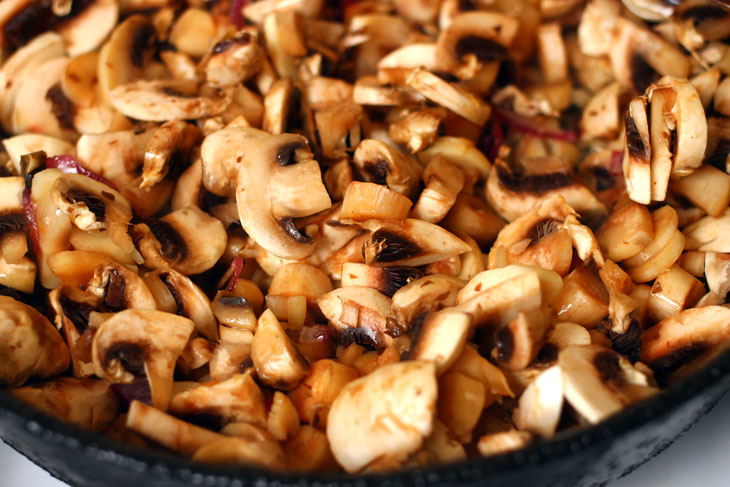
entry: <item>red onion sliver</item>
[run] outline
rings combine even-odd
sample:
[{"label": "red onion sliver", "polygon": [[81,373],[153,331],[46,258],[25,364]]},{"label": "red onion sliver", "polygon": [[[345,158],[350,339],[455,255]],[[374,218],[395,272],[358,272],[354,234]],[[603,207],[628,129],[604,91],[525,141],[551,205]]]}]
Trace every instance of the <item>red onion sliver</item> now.
[{"label": "red onion sliver", "polygon": [[237,29],[243,28],[245,24],[245,19],[242,11],[245,6],[248,2],[248,0],[233,0],[229,16],[231,21]]},{"label": "red onion sliver", "polygon": [[541,127],[533,120],[508,110],[501,108],[495,108],[494,114],[497,119],[503,122],[516,131],[540,138],[545,138],[564,141],[574,141],[578,138],[574,132],[551,129]]},{"label": "red onion sliver", "polygon": [[243,260],[240,256],[233,259],[232,264],[233,270],[233,274],[226,288],[227,291],[232,292],[237,282],[239,276],[242,271],[243,267]]},{"label": "red onion sliver", "polygon": [[27,222],[28,228],[36,258],[40,258],[41,254],[41,251],[39,239],[39,231],[36,214],[36,207],[31,198],[31,193],[29,188],[25,188],[22,195],[22,199],[25,217]]},{"label": "red onion sliver", "polygon": [[619,175],[623,174],[623,151],[612,151],[611,156],[609,167],[609,172],[613,175]]},{"label": "red onion sliver", "polygon": [[116,190],[117,188],[115,184],[102,176],[84,167],[71,155],[60,155],[46,158],[46,168],[56,168],[67,174],[80,174],[107,185]]},{"label": "red onion sliver", "polygon": [[133,382],[126,384],[121,383],[111,384],[110,389],[118,398],[123,411],[126,411],[133,400],[138,400],[148,405],[152,405],[151,394],[149,383],[146,377],[135,378]]}]

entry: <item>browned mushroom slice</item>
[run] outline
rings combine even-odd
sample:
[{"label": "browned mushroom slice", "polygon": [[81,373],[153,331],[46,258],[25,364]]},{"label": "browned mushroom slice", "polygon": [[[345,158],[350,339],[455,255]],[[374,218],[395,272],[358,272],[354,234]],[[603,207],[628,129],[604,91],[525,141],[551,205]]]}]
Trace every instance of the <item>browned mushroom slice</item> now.
[{"label": "browned mushroom slice", "polygon": [[402,85],[380,84],[376,76],[365,76],[357,80],[353,88],[352,101],[361,105],[384,106],[393,106],[395,107],[414,104],[424,101],[424,99],[410,88]]},{"label": "browned mushroom slice", "polygon": [[645,206],[631,201],[621,205],[617,204],[612,213],[599,229],[596,234],[599,243],[607,258],[619,262],[637,254],[653,240],[654,234],[651,215]]},{"label": "browned mushroom slice", "polygon": [[[381,367],[364,377],[346,385],[334,401],[328,417],[327,436],[335,458],[348,472],[356,472],[381,456],[405,458],[420,447],[424,439],[430,435],[436,406],[437,383],[435,377],[435,366],[430,363],[407,361]],[[352,414],[353,408],[370,411],[366,419]],[[377,428],[378,424],[389,424],[388,428]]]},{"label": "browned mushroom slice", "polygon": [[517,20],[501,13],[481,11],[475,11],[457,15],[451,22],[449,26],[440,33],[437,42],[436,56],[441,70],[450,72],[461,79],[471,79],[484,62],[499,61],[506,57],[506,52],[517,32],[519,25]]},{"label": "browned mushroom slice", "polygon": [[361,138],[361,124],[365,115],[363,107],[357,104],[349,103],[338,103],[315,109],[314,114],[314,122],[323,155],[330,158],[345,157],[359,145]]},{"label": "browned mushroom slice", "polygon": [[266,133],[260,130],[252,128],[226,128],[215,132],[205,137],[201,146],[201,157],[203,168],[203,184],[205,189],[216,195],[223,196],[231,196],[235,194],[235,181],[238,174],[238,168],[246,155],[245,144],[250,139],[266,137]]},{"label": "browned mushroom slice", "polygon": [[525,312],[520,311],[514,319],[505,326],[496,331],[495,336],[497,359],[512,370],[517,371],[524,370],[537,355],[544,342],[547,333],[552,324],[552,314],[549,309],[544,309]]},{"label": "browned mushroom slice", "polygon": [[570,346],[559,352],[558,363],[563,376],[564,392],[566,399],[584,419],[594,424],[618,412],[626,406],[654,394],[659,390],[651,385],[648,377],[621,355],[609,349],[591,344],[590,346]]},{"label": "browned mushroom slice", "polygon": [[675,264],[657,277],[653,285],[647,304],[649,317],[655,322],[661,321],[687,308],[694,307],[696,303],[705,293],[704,285],[697,279]]},{"label": "browned mushroom slice", "polygon": [[309,216],[331,207],[331,201],[322,182],[320,169],[302,136],[290,134],[283,134],[248,141],[242,152],[249,162],[242,166],[238,173],[236,196],[241,224],[245,231],[263,248],[281,258],[300,259],[312,254],[315,246],[310,236],[299,231],[293,219]]},{"label": "browned mushroom slice", "polygon": [[306,362],[271,311],[267,309],[259,318],[258,324],[252,345],[251,357],[259,379],[268,386],[284,390],[291,390],[306,376],[308,369]]},{"label": "browned mushroom slice", "polygon": [[448,161],[444,156],[438,155],[432,158],[424,170],[422,175],[425,187],[411,213],[412,217],[432,223],[436,223],[444,219],[455,203],[459,194],[464,187],[465,179],[463,172],[456,166]]},{"label": "browned mushroom slice", "polygon": [[714,97],[714,106],[715,110],[727,116],[730,116],[730,78],[726,77],[720,84],[715,92]]},{"label": "browned mushroom slice", "polygon": [[[677,229],[678,218],[675,210],[668,205],[657,210],[652,213],[652,220],[654,231],[654,238],[651,243],[634,256],[629,258],[624,261],[628,273],[635,282],[647,282],[655,278],[662,272],[673,264],[678,259],[685,247],[685,235]],[[693,250],[696,249],[687,244],[686,249]]]},{"label": "browned mushroom slice", "polygon": [[145,223],[135,225],[132,230],[133,237],[137,247],[144,258],[146,267],[154,269],[172,268],[184,274],[197,274],[209,269],[215,264],[224,252],[227,239],[227,235],[221,222],[205,213],[197,207],[193,206],[167,214],[159,219],[149,220]]},{"label": "browned mushroom slice", "polygon": [[197,58],[201,57],[206,53],[213,42],[216,34],[216,26],[213,17],[209,12],[202,9],[192,8],[188,8],[179,15],[171,27],[169,32],[168,41],[179,51]]},{"label": "browned mushroom slice", "polygon": [[341,221],[365,221],[371,219],[392,219],[401,220],[407,217],[412,204],[410,200],[405,196],[379,184],[354,181],[349,183],[344,194],[340,216]]},{"label": "browned mushroom slice", "polygon": [[462,443],[470,442],[473,430],[477,424],[484,408],[494,401],[495,397],[487,393],[487,389],[482,382],[461,372],[455,371],[447,371],[439,380],[439,388],[437,417],[455,436]]},{"label": "browned mushroom slice", "polygon": [[547,197],[555,193],[561,193],[566,201],[576,212],[589,219],[599,217],[606,214],[606,208],[586,187],[576,181],[572,173],[564,171],[533,174],[518,175],[503,161],[497,160],[494,169],[490,172],[487,180],[486,193],[487,199],[494,209],[506,220],[511,221],[528,212],[539,199]]},{"label": "browned mushroom slice", "polygon": [[14,396],[42,411],[61,420],[79,425],[85,429],[97,432],[106,429],[118,415],[118,401],[110,389],[110,384],[104,381],[89,379],[79,379],[67,377],[61,377],[50,381],[17,388],[10,391]]},{"label": "browned mushroom slice", "polygon": [[156,309],[156,302],[152,294],[143,280],[138,274],[125,266],[115,262],[111,262],[97,267],[93,277],[88,283],[86,292],[97,299],[107,309],[114,312],[126,309]]},{"label": "browned mushroom slice", "polygon": [[203,60],[202,65],[208,83],[216,87],[223,87],[232,86],[246,81],[259,71],[262,53],[257,41],[256,31],[243,31],[230,38],[219,41],[214,45],[210,54]]},{"label": "browned mushroom slice", "polygon": [[353,162],[360,178],[366,181],[388,186],[389,188],[410,198],[414,198],[417,192],[420,178],[420,171],[417,165],[404,154],[394,147],[378,140],[370,139],[362,140],[353,156]]},{"label": "browned mushroom slice", "polygon": [[698,168],[691,174],[671,183],[671,189],[677,194],[682,196],[711,216],[718,217],[723,213],[730,203],[730,175],[710,165],[706,164]]},{"label": "browned mushroom slice", "polygon": [[563,286],[561,290],[552,302],[552,306],[556,316],[559,321],[573,322],[592,329],[608,315],[609,296],[600,279],[593,273],[582,266],[578,266],[563,279]]},{"label": "browned mushroom slice", "polygon": [[174,120],[166,122],[155,130],[145,148],[144,163],[143,163],[141,188],[147,188],[161,181],[171,172],[174,177],[184,170],[184,165],[189,163],[193,147],[199,142],[200,132],[196,127],[183,121]]},{"label": "browned mushroom slice", "polygon": [[412,153],[417,153],[429,147],[436,139],[438,132],[447,113],[445,109],[441,108],[425,108],[411,112],[396,122],[391,124],[389,128],[389,135],[394,142],[405,144]]},{"label": "browned mushroom slice", "polygon": [[130,405],[126,420],[126,427],[131,430],[168,448],[183,455],[192,455],[202,447],[210,443],[228,438],[223,435],[178,419],[158,409],[134,399]]},{"label": "browned mushroom slice", "polygon": [[200,447],[192,456],[193,461],[213,464],[250,465],[275,470],[282,470],[286,465],[286,459],[280,444],[272,440],[256,440],[234,437],[220,439]]},{"label": "browned mushroom slice", "polygon": [[237,374],[230,378],[222,381],[215,381],[197,385],[191,388],[173,395],[169,404],[169,411],[173,414],[180,417],[206,415],[210,415],[220,418],[225,425],[231,422],[244,422],[260,426],[266,426],[266,408],[263,394],[258,386],[249,373],[244,374]]},{"label": "browned mushroom slice", "polygon": [[285,265],[279,269],[273,277],[268,289],[268,295],[293,296],[305,296],[309,302],[314,303],[323,295],[332,290],[332,284],[328,276],[321,270],[309,264],[303,263],[294,263]]},{"label": "browned mushroom slice", "polygon": [[274,82],[271,86],[264,99],[264,112],[262,122],[262,129],[267,132],[277,135],[285,132],[287,125],[293,87],[290,78],[284,78]]},{"label": "browned mushroom slice", "polygon": [[546,437],[553,437],[561,416],[563,403],[563,381],[560,366],[554,365],[540,373],[527,387],[520,396],[518,408],[513,413],[516,426],[522,430]]},{"label": "browned mushroom slice", "polygon": [[333,290],[319,298],[318,303],[321,311],[338,334],[338,341],[347,344],[354,342],[366,346],[382,348],[386,345],[387,335],[394,332],[389,328],[388,317],[390,313],[390,299],[373,288],[358,286],[349,286]]},{"label": "browned mushroom slice", "polygon": [[586,140],[601,138],[610,139],[615,137],[619,132],[620,128],[620,98],[622,89],[620,84],[616,82],[610,84],[595,94],[586,105],[583,111],[580,123],[581,137]]},{"label": "browned mushroom slice", "polygon": [[185,275],[172,269],[166,268],[147,273],[144,277],[144,282],[148,288],[158,309],[164,311],[174,313],[188,318],[194,322],[196,330],[199,334],[211,340],[218,340],[218,327],[212,310],[210,301],[203,291]]},{"label": "browned mushroom slice", "polygon": [[0,365],[0,384],[13,386],[22,384],[31,377],[42,379],[52,377],[61,373],[67,369],[70,362],[69,351],[61,336],[47,319],[37,311],[26,305],[9,297],[0,296],[0,348],[4,359]]},{"label": "browned mushroom slice", "polygon": [[638,203],[647,204],[651,203],[652,190],[651,167],[651,156],[652,156],[647,98],[643,96],[634,99],[630,102],[625,119],[625,129],[626,149],[623,161],[623,171],[626,182],[626,188],[630,198]]},{"label": "browned mushroom slice", "polygon": [[145,121],[160,121],[193,119],[217,115],[224,111],[231,104],[231,97],[229,93],[222,91],[215,91],[208,94],[199,93],[197,83],[186,80],[138,80],[115,87],[110,93],[111,103],[117,110],[126,116]]},{"label": "browned mushroom slice", "polygon": [[491,115],[491,107],[479,98],[458,85],[450,83],[427,71],[419,69],[410,74],[406,80],[407,85],[431,101],[450,110],[477,125],[484,125]]},{"label": "browned mushroom slice", "polygon": [[186,318],[154,310],[124,310],[114,315],[99,326],[94,337],[92,347],[92,357],[96,375],[113,383],[131,383],[136,375],[145,374],[151,390],[152,403],[160,410],[166,410],[171,396],[175,362],[181,354],[194,328],[194,323]]},{"label": "browned mushroom slice", "polygon": [[483,456],[489,456],[502,454],[523,448],[529,444],[532,440],[532,435],[526,431],[509,430],[508,431],[486,434],[479,439],[477,446],[479,453]]},{"label": "browned mushroom slice", "polygon": [[422,272],[416,268],[410,267],[375,267],[360,263],[348,263],[343,263],[342,270],[342,286],[361,286],[370,287],[390,297],[401,288],[411,282],[423,276]]},{"label": "browned mushroom slice", "polygon": [[726,209],[722,214],[716,217],[710,216],[706,216],[684,228],[683,232],[686,237],[686,250],[692,250],[722,252],[730,252],[730,241],[728,241],[728,235],[727,230],[730,226],[730,210]]},{"label": "browned mushroom slice", "polygon": [[404,330],[408,330],[417,316],[424,312],[433,311],[455,305],[458,291],[464,286],[465,282],[455,277],[443,275],[430,275],[411,281],[393,294],[391,304],[391,315],[398,325]]},{"label": "browned mushroom slice", "polygon": [[[48,157],[68,154],[72,155],[76,152],[74,145],[64,140],[40,134],[27,133],[4,139],[2,143],[10,159],[17,174],[21,174],[20,160],[23,155],[41,151],[45,152]],[[34,171],[38,166],[34,164],[34,166],[28,167],[27,171]],[[37,164],[41,159],[31,159]]]},{"label": "browned mushroom slice", "polygon": [[445,310],[429,313],[424,317],[421,323],[416,325],[413,341],[408,356],[408,360],[431,361],[435,363],[438,375],[443,375],[459,357],[465,345],[472,320],[468,314]]},{"label": "browned mushroom slice", "polygon": [[412,69],[421,68],[421,67],[430,71],[436,71],[438,67],[436,56],[436,45],[432,43],[412,43],[400,47],[383,56],[378,62],[378,77],[380,81],[385,81],[390,76],[397,73],[400,79],[405,79]]},{"label": "browned mushroom slice", "polygon": [[537,45],[541,71],[545,82],[550,83],[556,83],[567,80],[568,75],[568,64],[566,48],[563,39],[561,26],[558,22],[542,23],[537,30]]},{"label": "browned mushroom slice", "polygon": [[640,360],[650,366],[660,378],[664,379],[673,374],[679,376],[694,369],[698,364],[702,364],[716,353],[726,348],[729,334],[730,310],[724,306],[704,306],[706,307],[687,309],[642,332]]},{"label": "browned mushroom slice", "polygon": [[417,266],[434,262],[469,251],[470,247],[457,237],[437,225],[416,219],[408,219],[400,221],[366,221],[363,226],[370,229],[371,233],[370,237],[363,247],[363,255],[367,264],[379,266],[393,266],[398,265]]}]

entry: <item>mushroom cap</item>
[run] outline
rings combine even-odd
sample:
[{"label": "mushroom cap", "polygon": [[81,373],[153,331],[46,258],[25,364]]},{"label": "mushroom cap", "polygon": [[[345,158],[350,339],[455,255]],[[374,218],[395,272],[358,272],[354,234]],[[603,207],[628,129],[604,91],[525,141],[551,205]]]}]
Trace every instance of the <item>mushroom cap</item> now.
[{"label": "mushroom cap", "polygon": [[414,361],[405,361],[384,366],[365,376],[345,385],[331,406],[327,423],[327,438],[336,460],[350,473],[357,472],[379,457],[391,456],[403,459],[418,449],[424,440],[431,432],[436,409],[437,382],[434,363]]},{"label": "mushroom cap", "polygon": [[118,311],[124,309],[156,309],[156,302],[152,294],[142,278],[138,274],[127,267],[116,262],[111,262],[98,266],[86,289],[87,293],[97,298],[111,311]]},{"label": "mushroom cap", "polygon": [[297,229],[293,219],[307,216],[331,208],[331,201],[322,182],[319,164],[314,160],[303,135],[282,134],[252,139],[241,149],[242,164],[239,168],[236,191],[236,197],[241,224],[245,231],[262,247],[276,256],[287,259],[303,259],[314,251],[315,245],[311,238]]},{"label": "mushroom cap", "polygon": [[70,361],[69,351],[60,334],[46,318],[33,308],[6,296],[0,296],[0,351],[3,359],[0,363],[0,383],[4,385],[19,385],[32,377],[43,379],[58,375],[68,368]]},{"label": "mushroom cap", "polygon": [[131,309],[118,312],[99,326],[94,337],[92,347],[92,357],[96,375],[113,383],[129,383],[133,381],[134,374],[145,373],[150,387],[153,405],[160,410],[166,410],[171,396],[175,364],[186,345],[195,327],[194,323],[187,318],[155,310],[141,310]]},{"label": "mushroom cap", "polygon": [[259,318],[257,329],[254,335],[251,353],[251,357],[259,379],[268,386],[285,390],[291,390],[306,376],[308,369],[306,362],[271,311],[267,309]]}]

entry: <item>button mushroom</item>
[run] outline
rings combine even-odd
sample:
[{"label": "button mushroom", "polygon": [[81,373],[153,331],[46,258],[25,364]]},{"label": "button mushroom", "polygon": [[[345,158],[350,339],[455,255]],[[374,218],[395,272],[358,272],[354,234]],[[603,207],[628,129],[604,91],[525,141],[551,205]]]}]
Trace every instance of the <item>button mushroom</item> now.
[{"label": "button mushroom", "polygon": [[[403,459],[420,447],[423,441],[431,432],[436,406],[437,383],[435,377],[435,366],[431,363],[407,361],[382,367],[364,377],[347,384],[334,401],[328,417],[327,436],[333,453],[338,462],[349,472],[356,472],[375,460],[384,457]],[[360,411],[365,414],[353,414],[353,411]]]},{"label": "button mushroom", "polygon": [[47,319],[33,308],[6,296],[0,296],[0,347],[4,358],[0,367],[0,383],[11,386],[22,384],[31,377],[42,379],[52,377],[63,372],[68,368],[70,360],[68,349],[62,338]]},{"label": "button mushroom", "polygon": [[263,383],[272,387],[287,390],[293,389],[306,374],[308,368],[305,361],[274,315],[270,310],[266,310],[259,318],[258,324],[252,345],[251,356],[257,374]]},{"label": "button mushroom", "polygon": [[345,343],[354,342],[359,344],[381,348],[385,346],[387,334],[392,331],[388,325],[387,320],[390,313],[390,299],[372,288],[357,286],[341,287],[329,292],[318,299],[319,308],[338,334],[340,341]]},{"label": "button mushroom", "polygon": [[131,383],[136,375],[145,374],[150,387],[153,406],[161,410],[166,410],[171,396],[175,363],[185,347],[194,328],[193,322],[186,318],[154,310],[124,310],[114,315],[99,326],[94,337],[92,347],[92,357],[96,375],[113,383]]},{"label": "button mushroom", "polygon": [[314,243],[311,237],[297,228],[294,219],[308,216],[331,207],[331,201],[322,182],[319,166],[313,158],[303,137],[291,133],[251,140],[242,151],[247,162],[240,167],[237,181],[236,196],[241,224],[248,234],[263,248],[279,257],[291,259],[299,259],[309,256],[314,250]]}]

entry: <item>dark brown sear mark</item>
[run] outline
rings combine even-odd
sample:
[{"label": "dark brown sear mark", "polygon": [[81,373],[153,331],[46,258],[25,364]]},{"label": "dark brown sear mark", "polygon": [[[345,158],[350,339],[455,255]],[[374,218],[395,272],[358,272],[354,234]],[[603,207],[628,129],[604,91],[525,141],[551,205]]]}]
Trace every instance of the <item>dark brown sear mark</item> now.
[{"label": "dark brown sear mark", "polygon": [[370,181],[376,184],[382,185],[386,185],[388,175],[390,171],[389,164],[385,160],[381,160],[374,163],[366,163],[363,167],[363,169]]},{"label": "dark brown sear mark", "polygon": [[105,216],[105,203],[100,199],[80,189],[72,188],[66,193],[66,197],[75,204],[83,203],[95,216],[99,220],[104,220]]},{"label": "dark brown sear mark", "polygon": [[728,159],[730,156],[730,140],[722,139],[719,140],[715,149],[713,153],[707,157],[706,162],[711,165],[725,172]]},{"label": "dark brown sear mark", "polygon": [[533,245],[543,238],[559,230],[562,223],[558,220],[550,218],[546,218],[536,223],[530,230],[526,236],[531,240],[529,246]]},{"label": "dark brown sear mark", "polygon": [[116,269],[112,269],[109,273],[109,279],[105,290],[104,299],[104,304],[110,310],[115,312],[120,311],[126,308],[125,301],[125,292],[126,284],[122,276]]},{"label": "dark brown sear mark", "polygon": [[510,360],[513,355],[515,343],[514,342],[514,336],[511,329],[505,326],[495,332],[495,343],[497,350],[497,357],[499,361],[506,362]]},{"label": "dark brown sear mark", "polygon": [[389,297],[391,297],[398,290],[413,280],[418,279],[424,276],[423,272],[416,268],[412,267],[404,267],[397,266],[393,267],[384,268],[384,282],[382,288],[382,293]]},{"label": "dark brown sear mark", "polygon": [[91,312],[95,311],[95,308],[86,303],[76,302],[69,299],[65,295],[61,294],[60,299],[61,308],[65,317],[69,319],[80,334],[84,333],[88,327],[89,317]]},{"label": "dark brown sear mark", "polygon": [[549,364],[557,360],[558,356],[559,349],[555,344],[551,343],[546,343],[540,350],[537,355],[535,359],[535,364]]},{"label": "dark brown sear mark", "polygon": [[639,53],[633,55],[630,62],[631,68],[631,81],[636,90],[640,93],[644,93],[649,86],[660,78],[659,74],[654,69]]},{"label": "dark brown sear mark", "polygon": [[185,309],[183,297],[176,287],[170,282],[169,277],[169,273],[160,273],[159,277],[167,288],[171,295],[175,303],[176,307],[176,314],[181,316],[185,316]]},{"label": "dark brown sear mark", "polygon": [[130,60],[135,67],[142,68],[144,63],[144,54],[146,49],[151,46],[151,43],[154,39],[155,32],[154,27],[150,24],[142,24],[139,28],[134,31],[132,35],[132,41],[129,50]]},{"label": "dark brown sear mark", "polygon": [[166,86],[168,87],[163,87],[162,86],[161,91],[165,94],[172,97],[185,98],[196,98],[197,94],[186,94],[179,91],[172,87]]},{"label": "dark brown sear mark", "polygon": [[228,307],[239,308],[249,308],[250,305],[246,298],[242,296],[223,296],[219,298],[219,303],[224,306]]},{"label": "dark brown sear mark", "polygon": [[403,259],[406,259],[418,255],[421,251],[420,247],[416,244],[412,242],[406,237],[397,234],[383,229],[379,229],[373,233],[367,245],[374,248],[374,262],[382,263],[393,262]]},{"label": "dark brown sear mark", "polygon": [[121,343],[115,345],[109,349],[105,357],[105,363],[108,365],[111,361],[115,359],[119,360],[123,368],[130,373],[136,376],[140,376],[144,374],[144,370],[145,352],[139,345],[131,343]]},{"label": "dark brown sear mark", "polygon": [[643,160],[648,161],[650,157],[649,148],[644,143],[644,141],[639,132],[634,120],[627,111],[625,119],[626,141],[628,149],[630,155]]},{"label": "dark brown sear mark", "polygon": [[632,320],[630,325],[626,332],[622,334],[616,333],[610,330],[607,330],[607,336],[612,342],[612,348],[617,352],[625,356],[633,363],[639,360],[641,345],[641,339],[642,327],[636,320]]},{"label": "dark brown sear mark", "polygon": [[146,223],[155,237],[161,243],[161,252],[164,257],[172,261],[178,261],[182,259],[186,253],[187,249],[184,239],[173,226],[163,220],[155,219],[151,219]]},{"label": "dark brown sear mark", "polygon": [[503,186],[512,191],[517,192],[543,192],[561,188],[569,185],[574,182],[574,175],[568,172],[560,172],[545,174],[539,174],[527,176],[522,176],[514,174],[502,166],[497,166],[497,174],[499,179]]},{"label": "dark brown sear mark", "polygon": [[596,166],[591,169],[591,173],[592,173],[595,179],[596,187],[596,191],[603,191],[607,190],[612,189],[616,186],[616,179],[609,170],[600,166]]},{"label": "dark brown sear mark", "polygon": [[680,368],[680,367],[701,356],[711,348],[708,344],[701,342],[696,342],[685,345],[665,355],[649,364],[656,374],[657,378],[663,378]]},{"label": "dark brown sear mark", "polygon": [[226,51],[235,45],[244,45],[250,43],[252,39],[248,33],[245,33],[235,38],[226,39],[215,44],[212,51],[213,54],[218,54]]},{"label": "dark brown sear mark", "polygon": [[695,22],[695,24],[711,19],[721,19],[728,16],[728,11],[719,6],[713,5],[699,5],[685,10],[678,16],[683,20],[691,20]]},{"label": "dark brown sear mark", "polygon": [[461,59],[468,54],[474,54],[480,62],[485,62],[498,61],[504,59],[507,53],[507,49],[502,45],[492,40],[482,37],[481,36],[463,36],[457,43],[455,47],[458,58]]},{"label": "dark brown sear mark", "polygon": [[623,381],[623,377],[621,367],[619,363],[619,357],[616,353],[607,351],[601,351],[594,356],[593,363],[603,382],[607,383],[612,382],[620,386]]},{"label": "dark brown sear mark", "polygon": [[303,148],[303,144],[300,142],[293,142],[282,147],[277,151],[276,158],[279,165],[284,166],[295,164],[296,162],[295,154],[298,149]]},{"label": "dark brown sear mark", "polygon": [[377,348],[379,342],[377,334],[371,329],[363,327],[348,327],[339,330],[335,334],[336,342],[345,347],[354,343],[361,346],[369,348]]},{"label": "dark brown sear mark", "polygon": [[46,31],[59,28],[76,17],[93,4],[95,0],[73,0],[69,14],[64,16],[57,16],[51,11],[52,0],[38,0],[29,2],[6,22],[3,28],[3,37],[4,45],[8,47],[8,52],[12,52],[21,47],[38,35]]},{"label": "dark brown sear mark", "polygon": [[22,230],[26,225],[26,220],[24,215],[20,214],[8,214],[0,216],[0,238],[9,233],[16,231]]},{"label": "dark brown sear mark", "polygon": [[61,88],[60,83],[56,83],[48,89],[45,98],[51,105],[51,110],[53,114],[58,122],[60,127],[67,130],[75,130],[74,121],[76,113],[75,105],[66,97]]},{"label": "dark brown sear mark", "polygon": [[300,232],[297,228],[294,222],[292,217],[286,217],[279,220],[279,225],[285,232],[289,236],[294,240],[299,243],[305,244],[311,242],[312,238],[307,235]]}]

